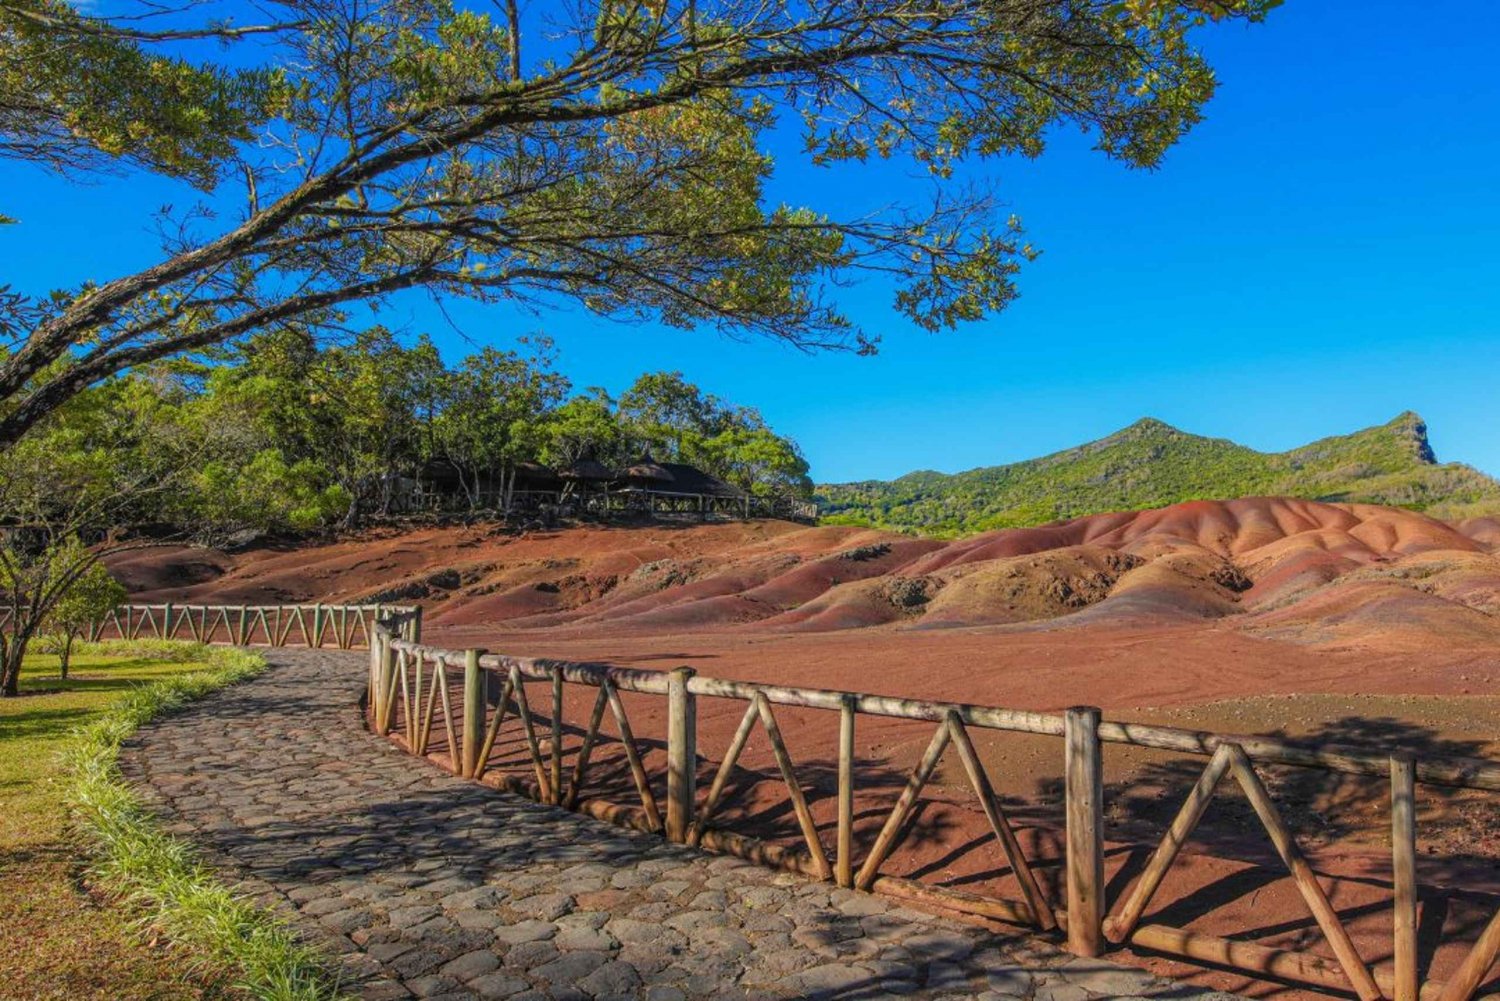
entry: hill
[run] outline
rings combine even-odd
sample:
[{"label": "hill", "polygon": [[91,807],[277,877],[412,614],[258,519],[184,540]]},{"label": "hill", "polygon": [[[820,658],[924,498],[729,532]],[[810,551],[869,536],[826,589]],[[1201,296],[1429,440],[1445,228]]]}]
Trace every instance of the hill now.
[{"label": "hill", "polygon": [[1407,411],[1385,424],[1278,453],[1263,453],[1225,439],[1197,436],[1148,417],[1102,439],[1039,458],[952,474],[919,470],[894,480],[820,485],[816,496],[827,523],[864,525],[950,537],[1003,528],[1037,525],[1096,513],[1161,507],[1189,500],[1275,495],[1333,502],[1372,503],[1422,511],[1439,518],[1461,518],[1500,511],[1500,481],[1460,463],[1438,463],[1428,442],[1425,422],[1417,414]]}]

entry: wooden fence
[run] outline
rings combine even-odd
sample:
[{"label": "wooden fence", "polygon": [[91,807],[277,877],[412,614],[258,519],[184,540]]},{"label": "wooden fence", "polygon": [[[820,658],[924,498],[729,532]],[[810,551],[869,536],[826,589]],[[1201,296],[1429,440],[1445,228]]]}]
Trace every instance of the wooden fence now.
[{"label": "wooden fence", "polygon": [[[421,643],[421,608],[384,606],[125,606],[94,631],[216,641],[301,645],[369,646],[369,726],[420,756],[438,756],[456,775],[491,780],[536,799],[659,833],[671,841],[727,852],[836,883],[1064,935],[1069,951],[1090,957],[1127,944],[1197,962],[1356,995],[1363,1001],[1468,1001],[1476,996],[1500,956],[1500,911],[1490,917],[1446,982],[1423,976],[1419,957],[1415,798],[1419,785],[1500,792],[1500,761],[1332,745],[1313,747],[1267,738],[1105,720],[1096,708],[1080,707],[1057,714],[716,679],[683,668],[662,672],[443,649]],[[1238,783],[1332,953],[1332,957],[1141,921],[1223,781]],[[1389,782],[1392,894],[1389,902],[1392,969],[1376,968],[1363,958],[1261,777],[1267,766],[1290,766]],[[1014,899],[931,885],[880,871],[898,848],[933,775],[950,744],[1019,888]],[[1110,901],[1104,877],[1103,753],[1107,744],[1150,748],[1198,757],[1205,765],[1140,874]],[[1062,766],[1064,893],[1049,901],[972,741],[975,729],[1056,738]],[[932,723],[931,738],[867,850],[855,846],[856,725],[862,715]],[[717,825],[746,742],[757,727],[768,741],[802,845],[796,849],[758,841]],[[831,854],[820,837],[799,772],[782,734],[777,710],[826,713],[838,735],[836,821]],[[742,702],[744,713],[703,797],[698,790],[698,699]],[[611,719],[639,807],[584,796],[606,715]],[[651,773],[621,694],[666,701],[665,775]],[[526,778],[498,773],[497,743],[508,720],[519,741]],[[563,725],[566,687],[593,691],[592,708],[568,742]],[[527,684],[543,684],[550,696],[544,737],[533,712]]]},{"label": "wooden fence", "polygon": [[[443,754],[454,774],[482,780],[493,765],[494,748],[508,719],[523,738],[531,779],[503,783],[541,800],[657,831],[669,840],[727,851],[850,887],[881,892],[1045,931],[1058,928],[1075,954],[1092,957],[1125,943],[1185,959],[1357,995],[1364,1001],[1464,1001],[1474,998],[1500,953],[1500,912],[1491,919],[1449,980],[1421,982],[1418,954],[1415,795],[1419,784],[1500,792],[1500,763],[1478,758],[1422,757],[1331,745],[1313,748],[1261,737],[1229,735],[1105,720],[1095,708],[1074,708],[1061,715],[835,691],[753,684],[705,677],[688,668],[656,672],[442,649],[405,638],[409,619],[397,614],[378,628],[370,660],[370,723],[377,733],[396,736],[411,754]],[[1141,921],[1223,780],[1240,785],[1334,956],[1283,949]],[[1394,970],[1374,969],[1360,954],[1261,778],[1267,765],[1389,778],[1394,893],[1391,901]],[[1002,899],[881,874],[946,749],[953,748],[1020,889],[1020,899]],[[1138,878],[1112,901],[1106,900],[1103,860],[1103,747],[1114,743],[1204,757],[1206,766]],[[1055,737],[1061,745],[1064,778],[1066,894],[1057,902],[1047,900],[971,740],[975,728]],[[854,845],[855,727],[862,714],[934,723],[928,745],[868,850],[859,858]],[[795,850],[756,841],[714,826],[739,756],[757,726],[768,739],[803,846]],[[777,707],[825,710],[838,726],[837,822],[832,855],[822,843],[777,719]],[[639,809],[584,798],[591,759],[606,713],[612,718],[639,798]],[[743,702],[745,711],[704,796],[698,796],[697,701],[700,697]],[[665,803],[659,801],[620,695],[629,692],[667,700]],[[565,685],[597,690],[580,740],[566,749],[563,726]],[[543,683],[550,692],[548,733],[539,736],[526,684]]]},{"label": "wooden fence", "polygon": [[403,639],[420,639],[421,609],[416,606],[366,605],[203,605],[162,603],[122,605],[89,626],[88,639],[175,639],[248,646],[328,648],[346,650],[372,647],[378,620],[400,616]]},{"label": "wooden fence", "polygon": [[716,515],[734,518],[775,517],[807,522],[816,522],[819,510],[815,502],[789,497],[763,497],[746,494],[701,493],[628,487],[615,489],[604,488],[577,491],[524,489],[509,491],[490,489],[467,495],[461,492],[429,491],[395,498],[385,508],[391,514],[428,514],[484,511],[537,512],[550,507],[601,516],[625,514],[693,515],[702,518]]}]

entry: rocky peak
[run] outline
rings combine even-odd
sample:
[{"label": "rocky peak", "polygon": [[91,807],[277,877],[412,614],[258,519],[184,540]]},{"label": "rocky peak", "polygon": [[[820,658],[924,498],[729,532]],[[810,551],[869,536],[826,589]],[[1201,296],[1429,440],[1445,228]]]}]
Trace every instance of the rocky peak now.
[{"label": "rocky peak", "polygon": [[1394,419],[1389,425],[1411,449],[1416,459],[1425,464],[1437,464],[1437,459],[1428,439],[1427,426],[1422,417],[1414,411],[1405,411]]}]

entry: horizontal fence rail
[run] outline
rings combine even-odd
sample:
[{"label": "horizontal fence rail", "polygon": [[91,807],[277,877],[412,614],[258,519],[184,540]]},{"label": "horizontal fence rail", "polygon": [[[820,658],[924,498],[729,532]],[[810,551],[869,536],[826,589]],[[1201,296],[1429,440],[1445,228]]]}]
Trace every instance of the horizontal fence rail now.
[{"label": "horizontal fence rail", "polygon": [[[1364,1001],[1467,1001],[1476,997],[1500,957],[1500,910],[1492,915],[1445,980],[1424,976],[1419,957],[1416,796],[1420,786],[1500,791],[1500,762],[1487,759],[1292,741],[1106,720],[1091,706],[1059,714],[718,679],[683,669],[656,671],[448,649],[421,643],[421,608],[390,606],[151,606],[128,606],[109,620],[124,635],[171,636],[183,628],[204,642],[262,640],[283,646],[294,633],[307,647],[369,645],[368,722],[373,730],[467,778],[491,781],[539,800],[661,834],[666,840],[728,852],[847,887],[872,891],[1065,936],[1069,950],[1087,957],[1128,945],[1205,964],[1354,995]],[[1332,955],[1229,938],[1143,920],[1222,785],[1238,787]],[[1264,781],[1270,767],[1311,769],[1381,781],[1389,793],[1391,884],[1389,970],[1365,960]],[[1015,897],[981,894],[881,872],[904,840],[940,762],[951,750],[1018,891]],[[1130,746],[1198,757],[1203,767],[1141,871],[1110,896],[1104,877],[1104,751],[1107,746]],[[1061,766],[1063,884],[1051,899],[1038,876],[1039,857],[1028,855],[972,741],[975,730],[1053,738]],[[931,724],[926,746],[862,853],[856,845],[854,800],[860,784],[854,738],[861,715]],[[797,847],[759,841],[718,824],[730,799],[753,788],[736,785],[736,767],[756,731],[768,744]],[[794,759],[783,732],[783,714],[826,714],[838,734],[832,846],[824,844],[808,797],[808,765]],[[715,760],[698,749],[698,700],[725,700],[744,709],[706,790],[698,789],[699,765]],[[619,790],[633,790],[630,805],[588,795],[606,741],[619,752]],[[633,727],[627,699],[665,701],[665,739],[640,736]],[[564,728],[568,691],[578,693],[574,721]],[[545,693],[536,706],[530,688]]]}]

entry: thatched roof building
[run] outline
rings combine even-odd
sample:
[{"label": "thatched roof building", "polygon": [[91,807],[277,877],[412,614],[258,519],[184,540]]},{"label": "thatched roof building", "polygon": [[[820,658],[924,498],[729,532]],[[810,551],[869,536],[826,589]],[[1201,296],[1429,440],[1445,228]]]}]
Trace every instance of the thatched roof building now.
[{"label": "thatched roof building", "polygon": [[428,488],[443,491],[456,491],[460,489],[465,472],[447,458],[440,457],[427,460],[417,471],[416,478]]},{"label": "thatched roof building", "polygon": [[675,478],[672,472],[656,462],[647,451],[633,463],[618,472],[616,479],[624,486],[656,490],[669,490]]},{"label": "thatched roof building", "polygon": [[515,489],[523,490],[544,491],[559,489],[562,479],[559,473],[550,467],[540,463],[525,461],[516,464],[514,472]]},{"label": "thatched roof building", "polygon": [[672,476],[670,484],[657,488],[664,492],[725,498],[741,499],[747,496],[743,490],[721,479],[687,464],[677,463],[660,463],[661,467]]},{"label": "thatched roof building", "polygon": [[558,475],[561,479],[587,483],[596,483],[607,482],[614,478],[610,470],[600,462],[591,457],[585,457],[577,460],[567,467],[559,471]]}]

